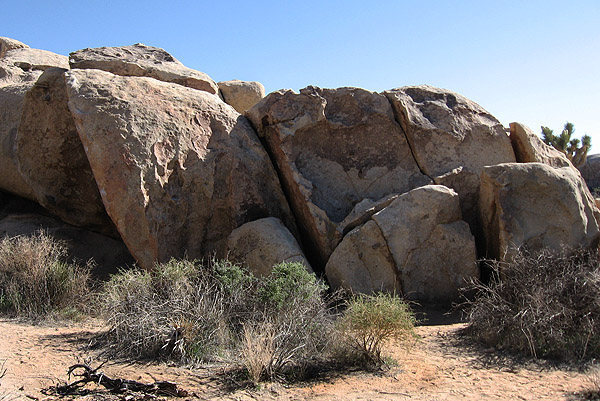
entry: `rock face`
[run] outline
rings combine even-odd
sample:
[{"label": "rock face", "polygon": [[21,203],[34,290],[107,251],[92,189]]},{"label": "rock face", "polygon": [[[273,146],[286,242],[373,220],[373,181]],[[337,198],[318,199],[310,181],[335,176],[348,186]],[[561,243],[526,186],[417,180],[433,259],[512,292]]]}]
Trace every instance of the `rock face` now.
[{"label": "rock face", "polygon": [[18,130],[16,145],[16,151],[20,173],[34,193],[36,201],[67,223],[118,237],[116,230],[107,215],[82,144],[79,138],[73,119],[67,105],[67,94],[64,74],[67,70],[56,68],[50,68],[43,73],[35,84],[26,94],[24,103],[21,123]]},{"label": "rock face", "polygon": [[214,94],[218,94],[218,85],[205,73],[188,68],[163,49],[137,43],[131,46],[113,47],[89,48],[76,51],[70,54],[70,64],[72,69],[100,69],[118,75],[126,76],[151,77],[165,82],[169,82],[204,91]]},{"label": "rock face", "polygon": [[[484,166],[516,161],[509,139],[499,121],[477,104],[458,94],[442,89],[423,85],[398,88],[384,92],[394,108],[395,114],[406,134],[415,158],[421,170],[437,183],[450,186],[457,191],[463,200],[462,207],[463,214],[474,232],[478,231],[478,211],[472,208],[478,204],[477,197],[479,192],[478,179],[462,179],[469,176],[478,178]],[[462,177],[457,180],[448,176],[454,169],[460,169]]]},{"label": "rock face", "polygon": [[400,290],[408,298],[429,302],[447,302],[457,298],[459,288],[465,284],[466,279],[479,277],[474,239],[466,222],[462,221],[458,195],[451,189],[438,185],[428,185],[408,192],[399,196],[379,212],[374,214],[368,222],[350,232],[335,250],[326,267],[327,276],[334,287],[352,288],[356,291],[364,292]]},{"label": "rock face", "polygon": [[0,37],[0,58],[3,58],[9,50],[17,49],[22,48],[29,48],[29,46],[17,40],[5,37]]},{"label": "rock face", "polygon": [[500,259],[510,258],[514,247],[525,247],[531,251],[535,251],[545,247],[558,249],[562,246],[571,247],[583,246],[588,247],[597,246],[600,233],[597,222],[598,212],[592,198],[576,170],[570,167],[554,168],[542,163],[508,163],[484,168],[481,178],[480,209],[487,247],[488,257]]},{"label": "rock face", "polygon": [[307,240],[307,249],[314,251],[309,256],[323,266],[341,239],[337,225],[344,220],[357,203],[365,199],[376,201],[391,194],[404,192],[431,182],[417,167],[401,127],[395,121],[390,104],[384,96],[358,88],[323,89],[308,86],[298,94],[288,90],[271,93],[246,113],[258,132],[264,139],[281,175],[284,186],[302,232]]},{"label": "rock face", "polygon": [[565,154],[546,144],[529,128],[516,122],[510,123],[510,138],[516,157],[516,161],[521,163],[538,162],[546,164],[553,167],[573,167]]},{"label": "rock face", "polygon": [[600,154],[595,154],[587,157],[587,161],[580,169],[582,175],[591,191],[600,189]]},{"label": "rock face", "polygon": [[215,96],[208,93],[147,78],[122,77],[98,70],[72,70],[67,73],[69,105],[107,211],[134,257],[143,268],[151,268],[156,261],[162,262],[172,257],[202,257],[215,252],[224,257],[228,237],[232,230],[250,221],[271,216],[280,218],[289,228],[293,224],[287,204],[267,155],[247,120]]},{"label": "rock face", "polygon": [[250,81],[230,80],[232,81],[223,81],[218,83],[218,87],[223,100],[230,105],[237,111],[242,114],[248,110],[262,99],[265,95],[265,91],[264,87],[260,82]]},{"label": "rock face", "polygon": [[39,77],[44,70],[54,67],[65,68],[69,68],[68,59],[67,57],[43,50],[21,47],[23,48],[13,48],[5,52],[0,59],[0,84],[16,83],[34,81]]},{"label": "rock face", "polygon": [[282,262],[298,262],[304,264],[308,270],[312,270],[295,238],[280,220],[272,216],[247,223],[232,231],[227,241],[229,253],[228,257],[233,261],[245,264],[254,273],[259,276],[267,276],[271,271],[273,266]]}]

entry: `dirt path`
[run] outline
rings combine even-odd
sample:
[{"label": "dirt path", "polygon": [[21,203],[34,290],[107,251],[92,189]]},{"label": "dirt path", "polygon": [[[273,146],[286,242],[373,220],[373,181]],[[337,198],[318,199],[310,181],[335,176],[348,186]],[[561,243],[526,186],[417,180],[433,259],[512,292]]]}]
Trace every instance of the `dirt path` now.
[{"label": "dirt path", "polygon": [[[585,373],[540,363],[518,363],[493,351],[466,345],[457,334],[462,324],[418,327],[421,340],[409,351],[397,346],[389,347],[388,352],[398,361],[398,365],[383,373],[352,373],[294,386],[268,384],[257,390],[230,390],[219,377],[218,368],[191,370],[160,364],[109,362],[101,369],[107,374],[151,383],[154,379],[175,381],[192,393],[189,399],[268,400],[510,400],[573,400],[573,393],[580,391],[589,385]],[[37,326],[0,319],[0,363],[5,360],[6,376],[1,380],[0,401],[27,399],[50,399],[40,393],[40,389],[66,380],[66,368],[76,362],[89,362],[95,365],[101,361],[98,352],[87,348],[90,339],[103,329],[98,322],[89,322],[82,325],[65,327]],[[84,399],[104,399],[90,397]]]}]

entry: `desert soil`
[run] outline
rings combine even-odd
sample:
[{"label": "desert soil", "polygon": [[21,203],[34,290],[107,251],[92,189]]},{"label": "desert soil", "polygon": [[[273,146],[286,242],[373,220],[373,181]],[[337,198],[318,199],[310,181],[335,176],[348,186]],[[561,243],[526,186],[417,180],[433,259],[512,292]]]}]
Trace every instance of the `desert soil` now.
[{"label": "desert soil", "polygon": [[[101,368],[107,375],[147,382],[167,380],[176,382],[190,394],[189,399],[260,400],[561,400],[578,399],[577,393],[590,386],[588,376],[581,368],[557,366],[548,363],[517,360],[496,351],[467,343],[459,333],[462,323],[425,325],[418,327],[419,341],[409,349],[392,344],[385,351],[399,363],[385,371],[373,373],[353,372],[332,375],[305,383],[289,385],[285,384],[266,384],[257,389],[235,387],[231,381],[223,379],[222,368],[187,369],[160,363],[146,363],[122,361],[109,361]],[[41,394],[41,389],[67,380],[66,371],[71,364],[85,362],[95,366],[103,361],[100,350],[88,346],[93,337],[104,329],[98,320],[76,325],[34,325],[0,318],[0,365],[4,360],[5,376],[0,382],[0,400],[54,400],[52,396]],[[102,394],[80,397],[87,400],[114,399]]]}]

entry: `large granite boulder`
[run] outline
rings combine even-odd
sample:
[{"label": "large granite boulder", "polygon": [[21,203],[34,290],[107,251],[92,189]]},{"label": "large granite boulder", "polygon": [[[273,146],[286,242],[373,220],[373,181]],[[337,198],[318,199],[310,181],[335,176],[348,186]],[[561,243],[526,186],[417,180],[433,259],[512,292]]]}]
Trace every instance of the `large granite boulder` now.
[{"label": "large granite boulder", "polygon": [[[477,197],[479,192],[479,176],[484,166],[515,161],[515,156],[509,139],[501,123],[479,105],[461,95],[442,89],[423,85],[398,88],[384,92],[394,108],[395,114],[405,132],[416,160],[421,170],[433,179],[435,183],[452,187],[461,197],[462,213],[474,232],[478,231]],[[460,175],[453,178],[457,169]]]},{"label": "large granite boulder", "polygon": [[3,58],[9,50],[17,49],[22,48],[29,48],[29,46],[17,40],[5,37],[0,37],[0,58]]},{"label": "large granite boulder", "polygon": [[350,289],[357,292],[394,291],[402,292],[406,297],[427,302],[447,302],[457,299],[460,289],[468,279],[479,277],[474,239],[466,222],[462,221],[458,195],[451,189],[438,185],[429,185],[412,190],[397,197],[389,205],[373,215],[368,222],[347,234],[333,253],[326,267],[326,272],[332,286]]},{"label": "large granite boulder", "polygon": [[106,213],[84,149],[77,132],[73,118],[67,106],[67,94],[65,80],[65,69],[51,68],[44,72],[25,96],[21,122],[18,131],[16,142],[16,152],[20,173],[34,193],[37,202],[67,223],[118,237],[113,224]]},{"label": "large granite boulder", "polygon": [[205,92],[144,77],[124,77],[92,69],[67,71],[68,103],[107,211],[134,257],[143,268],[151,268],[155,262],[163,262],[172,257],[203,257],[214,253],[225,257],[227,239],[231,231],[245,223],[265,217],[278,217],[289,227],[293,227],[293,221],[269,158],[248,121],[216,96]]},{"label": "large granite boulder", "polygon": [[598,223],[598,210],[595,206],[594,201],[577,171],[571,167],[554,168],[544,163],[509,163],[485,167],[481,175],[480,198],[480,209],[486,242],[487,256],[501,260],[510,258],[516,248],[524,247],[531,251],[535,251],[545,248],[553,249],[597,246],[600,235]]},{"label": "large granite boulder", "polygon": [[222,81],[218,83],[219,91],[221,96],[225,102],[233,107],[237,111],[242,114],[248,110],[262,99],[265,95],[265,88],[260,82],[252,81],[230,80],[232,81]]},{"label": "large granite boulder", "polygon": [[207,74],[187,67],[163,49],[138,43],[130,46],[112,47],[88,48],[72,52],[69,59],[71,68],[76,69],[100,69],[118,75],[126,76],[151,77],[165,82],[169,82],[204,91],[214,94],[218,94],[218,86]]},{"label": "large granite boulder", "polygon": [[338,226],[353,209],[356,204],[366,199],[376,201],[391,194],[404,192],[431,182],[429,178],[422,174],[414,160],[402,129],[395,121],[392,109],[386,98],[379,94],[356,88],[322,89],[308,86],[298,94],[288,89],[271,93],[251,109],[246,114],[265,141],[282,178],[284,187],[305,238],[308,256],[322,267],[341,239]]},{"label": "large granite boulder", "polygon": [[0,58],[0,85],[15,83],[35,81],[41,74],[45,70],[52,67],[69,68],[68,58],[48,51],[26,47],[15,47],[6,50]]},{"label": "large granite boulder", "polygon": [[310,265],[306,259],[297,241],[291,233],[279,219],[273,217],[269,217],[246,223],[232,231],[227,241],[228,249],[228,259],[244,264],[257,276],[268,276],[274,265],[283,262],[298,262],[303,264],[312,272]]}]

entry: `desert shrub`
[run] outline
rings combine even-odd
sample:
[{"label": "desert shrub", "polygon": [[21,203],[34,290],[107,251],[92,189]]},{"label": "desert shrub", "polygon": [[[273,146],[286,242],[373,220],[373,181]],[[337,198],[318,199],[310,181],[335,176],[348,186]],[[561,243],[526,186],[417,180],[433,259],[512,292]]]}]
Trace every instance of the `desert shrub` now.
[{"label": "desert shrub", "polygon": [[204,264],[198,261],[173,260],[157,265],[153,271],[130,270],[113,276],[106,285],[101,297],[103,310],[111,328],[107,336],[116,354],[137,357],[152,357],[163,356],[182,363],[193,364],[205,361],[228,361],[245,367],[254,382],[265,378],[273,378],[320,355],[328,338],[325,332],[331,325],[331,318],[323,297],[326,287],[301,264],[282,264],[274,267],[272,274],[261,281],[240,266],[227,261],[212,260]]},{"label": "desert shrub", "polygon": [[66,262],[66,249],[64,244],[41,232],[33,236],[23,236],[0,239],[0,312],[33,318],[74,315],[73,311],[81,310],[90,292],[90,270],[89,266],[84,267]]},{"label": "desert shrub", "polygon": [[566,360],[582,360],[600,357],[600,261],[597,251],[579,250],[572,252],[552,252],[547,250],[536,254],[520,251],[508,262],[488,261],[493,272],[489,285],[474,281],[469,289],[476,295],[464,304],[469,324],[467,333],[484,344],[533,356]]},{"label": "desert shrub", "polygon": [[358,295],[353,297],[348,301],[346,309],[336,324],[342,341],[350,347],[363,362],[376,366],[380,366],[385,362],[381,354],[382,348],[388,340],[395,340],[407,344],[416,337],[414,327],[416,320],[408,304],[400,298],[394,295],[382,293],[378,293],[374,295]]}]

